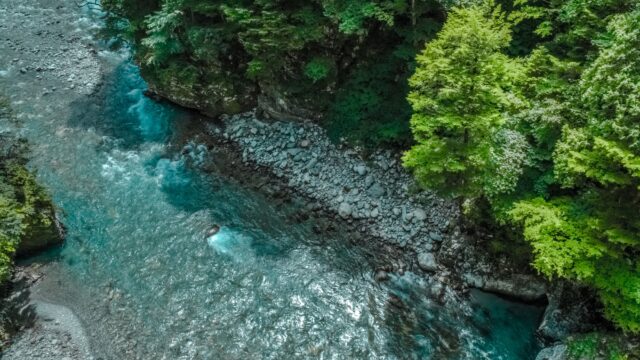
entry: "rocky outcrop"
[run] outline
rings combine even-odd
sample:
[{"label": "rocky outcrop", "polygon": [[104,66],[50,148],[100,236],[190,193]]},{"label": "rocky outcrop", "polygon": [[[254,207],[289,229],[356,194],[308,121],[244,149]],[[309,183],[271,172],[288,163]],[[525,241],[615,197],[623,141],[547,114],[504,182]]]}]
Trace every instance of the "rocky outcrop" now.
[{"label": "rocky outcrop", "polygon": [[565,339],[572,334],[589,332],[595,330],[601,323],[601,305],[598,304],[596,296],[592,290],[588,288],[579,286],[565,281],[556,281],[548,293],[548,305],[546,309],[541,323],[538,329],[539,336],[548,342],[559,341]]},{"label": "rocky outcrop", "polygon": [[159,79],[152,76],[147,76],[148,81],[149,91],[154,94],[167,99],[181,106],[197,110],[208,116],[215,117],[223,113],[232,114],[246,111],[255,106],[255,97],[251,88],[240,90],[232,89],[225,87],[225,83],[213,82],[205,85],[199,84],[191,84],[185,83],[179,79],[174,77],[166,79]]},{"label": "rocky outcrop", "polygon": [[544,300],[547,292],[547,284],[539,278],[530,274],[503,274],[499,277],[493,277],[486,274],[479,275],[472,273],[465,273],[463,277],[466,284],[472,287],[478,288],[490,292],[507,296],[515,296],[522,300],[532,302]]},{"label": "rocky outcrop", "polygon": [[34,255],[39,252],[61,244],[64,239],[64,229],[56,214],[52,203],[47,203],[45,207],[38,209],[39,215],[39,221],[29,224],[26,232],[22,238],[15,254],[20,257],[25,257]]},{"label": "rocky outcrop", "polygon": [[567,359],[567,346],[563,344],[559,344],[549,347],[545,348],[539,352],[535,359],[536,360],[563,360]]}]

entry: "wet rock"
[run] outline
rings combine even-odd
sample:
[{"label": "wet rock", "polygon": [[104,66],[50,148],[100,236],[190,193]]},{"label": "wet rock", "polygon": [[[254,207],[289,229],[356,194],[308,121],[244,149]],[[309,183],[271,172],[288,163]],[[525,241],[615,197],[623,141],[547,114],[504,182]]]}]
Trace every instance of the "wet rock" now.
[{"label": "wet rock", "polygon": [[468,286],[478,288],[485,291],[533,302],[542,300],[546,296],[547,288],[546,283],[540,278],[533,275],[523,274],[515,274],[509,273],[499,277],[480,276],[476,274],[464,274],[464,281]]},{"label": "wet rock", "polygon": [[436,271],[437,269],[437,263],[435,257],[432,253],[426,252],[422,252],[418,254],[418,264],[420,268],[426,271]]},{"label": "wet rock", "polygon": [[36,255],[39,252],[61,244],[64,240],[64,227],[59,221],[52,203],[49,202],[41,205],[37,212],[42,216],[47,218],[48,222],[35,222],[27,228],[26,232],[23,236],[17,250],[16,254],[21,257]]},{"label": "wet rock", "polygon": [[563,360],[567,359],[567,346],[563,344],[559,344],[553,346],[542,349],[538,354],[534,360]]},{"label": "wet rock", "polygon": [[381,282],[389,280],[389,275],[386,271],[382,270],[378,270],[375,275],[374,278],[376,282]]},{"label": "wet rock", "polygon": [[551,342],[562,340],[573,333],[581,333],[590,331],[596,328],[600,321],[597,310],[601,307],[598,302],[596,296],[592,290],[562,281],[557,281],[547,295],[548,300],[548,304],[537,332],[544,339]]}]

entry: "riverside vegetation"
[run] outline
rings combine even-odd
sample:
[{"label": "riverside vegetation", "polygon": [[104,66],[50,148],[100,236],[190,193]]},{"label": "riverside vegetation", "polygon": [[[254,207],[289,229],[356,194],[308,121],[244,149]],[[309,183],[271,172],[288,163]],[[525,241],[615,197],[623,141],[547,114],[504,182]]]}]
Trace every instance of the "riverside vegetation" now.
[{"label": "riverside vegetation", "polygon": [[551,279],[564,278],[593,288],[604,307],[604,315],[619,329],[632,335],[640,332],[640,215],[640,8],[635,0],[537,0],[464,1],[322,0],[306,1],[104,0],[109,26],[136,50],[135,56],[153,91],[183,105],[214,115],[242,112],[256,106],[268,116],[317,119],[334,136],[370,148],[389,146],[405,150],[404,165],[412,170],[420,184],[457,199],[467,218],[500,234],[506,245],[526,241],[533,254],[533,267]]}]

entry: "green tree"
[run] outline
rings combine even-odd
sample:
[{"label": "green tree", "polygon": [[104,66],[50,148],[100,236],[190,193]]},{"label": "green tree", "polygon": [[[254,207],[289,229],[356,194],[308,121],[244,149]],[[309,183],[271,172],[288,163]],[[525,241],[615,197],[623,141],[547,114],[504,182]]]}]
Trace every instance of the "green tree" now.
[{"label": "green tree", "polygon": [[516,133],[507,134],[501,131],[506,123],[508,114],[523,104],[517,93],[517,86],[522,69],[520,62],[511,59],[502,52],[511,42],[511,29],[500,9],[490,3],[466,8],[455,8],[449,15],[447,21],[435,40],[427,44],[426,48],[417,58],[417,69],[409,81],[411,88],[408,99],[413,109],[411,121],[412,131],[417,144],[404,154],[404,164],[413,171],[418,180],[424,185],[455,196],[478,197],[488,192],[507,191],[515,186],[513,178],[496,187],[496,177],[505,174],[505,168],[496,173],[496,167],[503,166],[505,157],[513,158],[515,167],[521,167],[521,156],[509,156],[510,149],[499,149],[500,145],[515,146],[515,152],[523,146]]}]

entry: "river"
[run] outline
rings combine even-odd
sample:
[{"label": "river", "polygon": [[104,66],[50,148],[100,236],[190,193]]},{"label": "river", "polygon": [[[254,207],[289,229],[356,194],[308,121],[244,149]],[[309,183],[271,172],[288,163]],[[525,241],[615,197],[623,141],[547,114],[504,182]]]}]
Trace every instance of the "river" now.
[{"label": "river", "polygon": [[[65,95],[31,96],[42,91],[27,80],[2,55],[0,89],[9,96],[21,122],[17,131],[31,142],[31,165],[61,211],[68,233],[64,246],[34,260],[47,263],[47,277],[33,289],[34,297],[69,307],[83,323],[95,357],[114,359],[533,359],[538,349],[534,333],[542,311],[539,307],[511,302],[480,292],[472,292],[467,306],[455,307],[429,300],[419,278],[409,273],[382,284],[373,281],[374,266],[364,250],[351,244],[344,234],[319,235],[312,231],[313,221],[295,222],[288,215],[296,205],[278,205],[259,192],[244,187],[225,171],[224,155],[210,150],[201,134],[203,118],[185,110],[144,97],[145,83],[125,53],[102,50],[97,55],[102,71],[101,87],[89,96],[81,96],[68,103],[55,103]],[[221,238],[206,240],[206,232],[215,223],[223,225]]]}]

